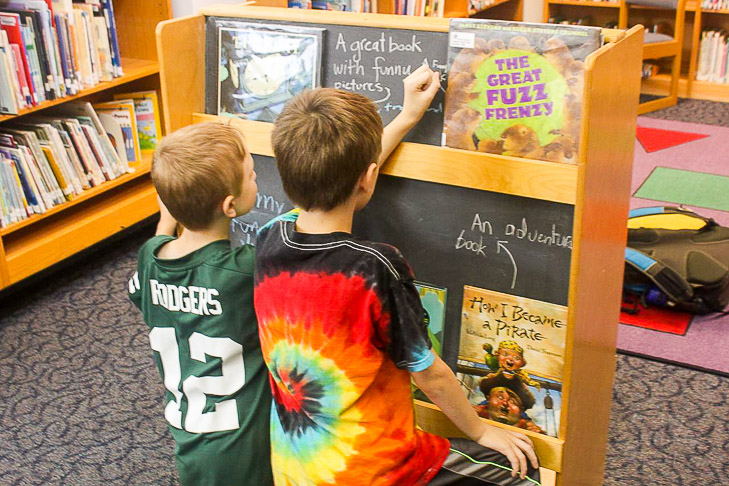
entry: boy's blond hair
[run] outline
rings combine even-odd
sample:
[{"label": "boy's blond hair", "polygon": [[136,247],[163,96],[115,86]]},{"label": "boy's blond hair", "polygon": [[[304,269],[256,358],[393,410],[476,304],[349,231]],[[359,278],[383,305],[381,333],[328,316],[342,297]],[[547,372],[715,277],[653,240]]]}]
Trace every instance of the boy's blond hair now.
[{"label": "boy's blond hair", "polygon": [[284,190],[290,199],[304,210],[331,210],[345,201],[352,193],[359,178],[372,162],[377,162],[380,154],[383,126],[374,103],[364,96],[350,92],[328,88],[321,88],[304,92],[290,101],[276,120],[272,136],[272,144]]},{"label": "boy's blond hair", "polygon": [[207,228],[211,225],[222,202],[228,195],[239,196],[243,175],[243,161],[247,153],[242,134],[238,129],[231,126],[213,122],[208,122],[186,126],[165,137],[157,147],[153,156],[151,176],[160,198],[171,214],[182,226],[193,231]]}]

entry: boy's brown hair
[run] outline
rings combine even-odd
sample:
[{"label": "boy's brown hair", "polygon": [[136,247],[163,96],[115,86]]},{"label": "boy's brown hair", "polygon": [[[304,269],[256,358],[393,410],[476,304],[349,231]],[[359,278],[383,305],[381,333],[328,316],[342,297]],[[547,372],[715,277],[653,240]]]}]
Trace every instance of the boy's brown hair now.
[{"label": "boy's brown hair", "polygon": [[328,88],[320,88],[304,92],[290,101],[276,120],[272,136],[272,144],[284,190],[290,199],[304,210],[330,210],[341,204],[351,195],[358,180],[372,162],[377,162],[381,151],[382,122],[372,101],[359,94]]},{"label": "boy's brown hair", "polygon": [[228,195],[239,196],[243,175],[243,161],[247,153],[241,132],[236,127],[213,122],[208,122],[186,126],[165,137],[157,147],[153,156],[151,176],[160,198],[171,214],[182,226],[193,231],[204,229],[210,226],[222,202]]}]

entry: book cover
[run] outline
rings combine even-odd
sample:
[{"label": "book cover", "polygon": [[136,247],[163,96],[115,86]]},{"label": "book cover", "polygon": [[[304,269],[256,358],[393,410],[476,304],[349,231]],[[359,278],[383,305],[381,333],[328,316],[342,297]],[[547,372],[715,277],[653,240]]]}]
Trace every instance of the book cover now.
[{"label": "book cover", "polygon": [[[11,64],[10,57],[12,53],[9,48],[9,43],[7,48],[2,45],[2,41],[0,38],[0,114],[17,114],[19,110],[18,94],[19,88],[17,80],[12,79],[17,75]],[[4,35],[4,31],[0,33]]]},{"label": "book cover", "polygon": [[109,114],[101,112],[98,115],[100,121],[105,130],[110,142],[116,151],[119,158],[124,166],[128,167],[128,162],[126,149],[122,129],[119,121]]},{"label": "book cover", "polygon": [[447,289],[429,284],[420,282],[415,282],[415,286],[419,293],[424,312],[424,319],[427,326],[428,335],[431,341],[435,353],[442,357],[443,341],[443,335],[446,305]]},{"label": "book cover", "polygon": [[271,24],[252,23],[248,21],[225,20],[212,17],[208,19],[206,58],[206,112],[212,114],[228,114],[246,119],[273,122],[289,99],[304,90],[320,86],[323,37],[325,29],[312,27],[300,27]]},{"label": "book cover", "polygon": [[17,46],[22,64],[23,76],[24,74],[29,92],[26,96],[29,97],[28,104],[32,104],[32,89],[33,83],[31,77],[31,73],[26,53],[25,44],[22,35],[20,18],[18,14],[0,12],[0,28],[7,33],[9,43],[13,46]]},{"label": "book cover", "polygon": [[124,139],[124,145],[126,150],[128,163],[141,162],[141,152],[136,121],[134,103],[130,100],[122,101],[99,103],[92,105],[98,114],[105,113],[111,116],[118,121],[121,128]]},{"label": "book cover", "polygon": [[112,54],[112,59],[114,66],[115,76],[118,77],[123,75],[123,70],[118,42],[116,25],[112,0],[101,0],[101,2],[103,13],[107,23],[109,42]]},{"label": "book cover", "polygon": [[124,93],[119,93],[114,95],[114,100],[131,100],[134,105],[134,112],[136,120],[136,127],[138,135],[140,148],[142,152],[150,152],[154,150],[162,137],[159,105],[158,98],[156,91],[142,91],[144,92]]},{"label": "book cover", "polygon": [[476,19],[452,19],[450,24],[448,56],[449,75],[444,118],[443,144],[448,147],[541,160],[576,163],[577,159],[584,86],[584,59],[602,45],[601,29],[594,27],[527,23]]},{"label": "book cover", "polygon": [[479,288],[465,286],[462,310],[461,330],[457,364],[458,378],[467,397],[481,417],[556,437],[559,425],[567,326],[567,307]]}]

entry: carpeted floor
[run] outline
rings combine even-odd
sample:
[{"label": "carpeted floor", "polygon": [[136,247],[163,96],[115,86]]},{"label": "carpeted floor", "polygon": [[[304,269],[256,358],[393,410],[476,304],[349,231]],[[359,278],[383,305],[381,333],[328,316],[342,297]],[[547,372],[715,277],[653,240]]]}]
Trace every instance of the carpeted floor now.
[{"label": "carpeted floor", "polygon": [[[0,463],[0,485],[172,485],[177,483],[172,456],[173,445],[164,423],[162,402],[163,390],[152,361],[146,330],[136,309],[126,299],[126,284],[135,267],[136,251],[151,230],[147,228],[144,233],[133,235],[108,249],[89,256],[71,269],[64,270],[0,301]],[[628,356],[619,356],[615,385],[605,480],[605,486],[700,486],[720,484],[729,474],[729,404],[729,379]]]},{"label": "carpeted floor", "polygon": [[[681,100],[678,106],[639,117],[638,125],[646,128],[705,134],[707,137],[648,154],[640,143],[636,143],[631,191],[635,195],[657,167],[663,167],[723,176],[729,176],[729,127],[729,104],[694,100]],[[729,376],[729,315],[710,314],[693,318],[684,336],[632,326],[620,325],[618,335],[618,350],[631,354],[716,372]],[[714,219],[722,225],[729,226],[729,212],[716,209],[708,209],[687,204],[686,206],[700,214]],[[635,197],[631,197],[631,208],[677,204]],[[729,204],[729,191],[714,191],[715,207]],[[690,199],[680,198],[680,194],[674,194],[665,198],[669,201],[678,201],[686,203]],[[702,349],[708,352],[686,352],[693,349]],[[708,197],[708,185],[705,193],[696,197]],[[686,177],[682,177],[681,183],[685,182]],[[725,185],[727,177],[723,177]]]},{"label": "carpeted floor", "polygon": [[[56,273],[11,293],[0,294],[0,485],[177,485],[172,455],[173,446],[163,418],[163,388],[153,364],[146,331],[135,308],[126,299],[126,283],[135,266],[136,251],[152,229],[146,227],[109,247],[104,247]],[[703,486],[723,484],[729,476],[729,378],[619,354],[614,390],[604,486]],[[704,353],[710,350],[689,349],[685,352]]]}]

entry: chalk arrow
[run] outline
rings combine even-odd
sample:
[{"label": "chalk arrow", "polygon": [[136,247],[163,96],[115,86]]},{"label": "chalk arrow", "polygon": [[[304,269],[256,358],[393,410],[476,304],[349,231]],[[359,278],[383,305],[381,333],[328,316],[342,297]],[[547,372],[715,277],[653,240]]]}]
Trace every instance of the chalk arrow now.
[{"label": "chalk arrow", "polygon": [[508,243],[508,241],[497,240],[497,255],[502,250],[507,253],[512,263],[514,269],[512,282],[511,289],[514,289],[516,281],[518,271],[516,263],[511,253],[506,246]]}]

